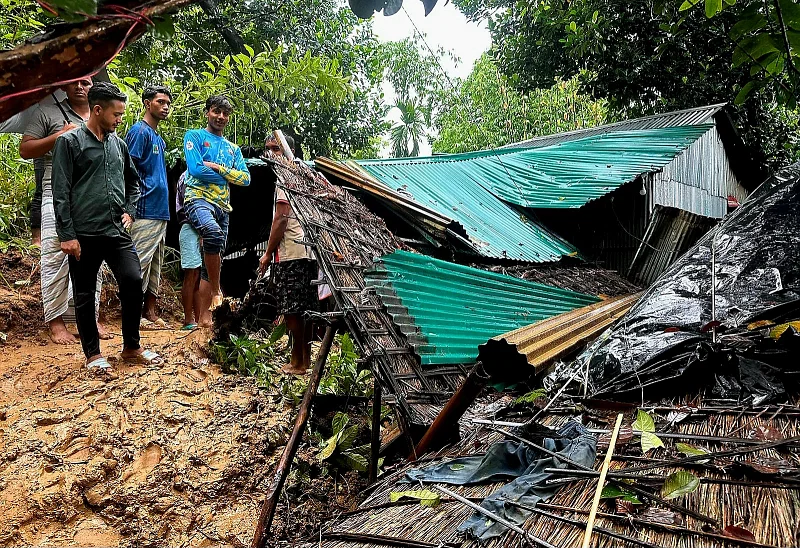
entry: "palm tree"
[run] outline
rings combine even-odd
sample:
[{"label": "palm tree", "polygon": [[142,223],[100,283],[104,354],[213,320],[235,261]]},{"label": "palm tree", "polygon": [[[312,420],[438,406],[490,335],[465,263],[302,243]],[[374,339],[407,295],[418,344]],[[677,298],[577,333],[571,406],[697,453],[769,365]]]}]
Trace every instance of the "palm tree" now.
[{"label": "palm tree", "polygon": [[394,157],[403,157],[418,156],[420,151],[420,140],[425,135],[426,118],[424,112],[414,104],[413,100],[408,99],[406,100],[398,100],[395,106],[400,110],[401,116],[400,121],[391,128],[391,139]]}]

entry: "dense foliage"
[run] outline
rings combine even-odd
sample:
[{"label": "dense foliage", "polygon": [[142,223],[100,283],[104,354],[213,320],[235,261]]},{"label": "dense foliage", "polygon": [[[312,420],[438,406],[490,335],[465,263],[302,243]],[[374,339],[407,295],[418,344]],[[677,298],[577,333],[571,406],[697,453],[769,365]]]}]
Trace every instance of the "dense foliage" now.
[{"label": "dense foliage", "polygon": [[552,87],[521,92],[515,88],[509,78],[500,73],[489,55],[483,55],[476,63],[472,72],[458,87],[456,93],[451,94],[438,119],[439,134],[433,145],[434,152],[450,153],[474,151],[522,141],[533,137],[594,126],[604,123],[606,119],[605,101],[596,101],[578,92],[577,77],[567,81],[558,81]]},{"label": "dense foliage", "polygon": [[[620,2],[608,0],[574,0],[570,2],[555,0],[456,0],[456,4],[472,19],[488,19],[493,41],[493,53],[501,70],[523,90],[549,87],[555,78],[568,79],[578,77],[584,89],[598,98],[606,99],[614,115],[628,117],[741,99],[735,113],[744,138],[759,161],[775,166],[797,159],[796,149],[784,146],[797,138],[798,128],[791,98],[794,94],[794,71],[775,36],[778,29],[768,25],[773,19],[771,2],[744,1],[720,10],[705,11],[675,0],[646,0],[642,2]],[[763,27],[746,29],[754,13],[763,17]],[[783,27],[792,43],[796,34],[792,27]],[[781,0],[780,5],[786,7],[795,3]]]},{"label": "dense foliage", "polygon": [[[335,0],[288,1],[279,3],[222,1],[216,4],[212,19],[200,6],[194,6],[174,16],[174,34],[162,38],[151,32],[119,56],[118,76],[135,78],[137,84],[169,82],[180,89],[189,88],[189,95],[201,99],[209,93],[202,79],[212,80],[212,90],[226,86],[238,109],[234,119],[239,143],[260,147],[269,129],[280,126],[295,135],[307,155],[362,156],[377,152],[375,138],[385,130],[384,112],[379,89],[382,73],[379,45],[372,32],[370,23],[361,21]],[[237,64],[231,74],[219,69],[228,55],[234,63],[239,55],[250,57],[253,61],[243,60],[247,66],[242,72]],[[243,44],[240,52],[224,39],[220,31],[236,34]],[[195,119],[201,117],[200,108],[190,114]],[[256,65],[255,56],[262,56],[261,65]],[[342,94],[343,83],[348,91]],[[177,109],[178,118],[184,114]]]}]

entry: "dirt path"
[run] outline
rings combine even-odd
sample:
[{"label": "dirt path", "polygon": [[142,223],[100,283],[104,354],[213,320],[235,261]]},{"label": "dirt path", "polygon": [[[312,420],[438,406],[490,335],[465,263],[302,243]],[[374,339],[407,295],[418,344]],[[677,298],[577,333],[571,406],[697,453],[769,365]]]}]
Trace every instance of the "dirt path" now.
[{"label": "dirt path", "polygon": [[[275,445],[283,441],[292,412],[259,392],[250,378],[223,374],[198,351],[205,335],[200,331],[182,337],[174,332],[145,332],[144,344],[167,356],[167,363],[158,367],[117,365],[116,378],[105,382],[86,372],[79,347],[58,347],[36,337],[0,346],[0,508],[0,545],[115,545],[160,546],[247,545]],[[110,356],[119,345],[119,337],[103,346]]]}]

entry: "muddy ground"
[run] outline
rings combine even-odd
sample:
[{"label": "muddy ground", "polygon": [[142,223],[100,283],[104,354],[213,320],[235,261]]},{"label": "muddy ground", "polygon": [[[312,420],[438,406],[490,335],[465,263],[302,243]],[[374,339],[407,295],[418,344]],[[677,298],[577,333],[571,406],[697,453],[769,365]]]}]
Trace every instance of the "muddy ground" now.
[{"label": "muddy ground", "polygon": [[[0,546],[249,546],[261,501],[294,420],[294,410],[274,391],[257,387],[254,379],[225,373],[207,359],[204,349],[210,333],[172,331],[142,332],[144,345],[166,357],[161,366],[127,365],[117,362],[111,379],[99,378],[86,371],[79,346],[62,347],[49,343],[40,314],[38,274],[32,260],[17,254],[0,255],[0,331],[7,336],[0,349]],[[273,527],[273,546],[290,546],[315,534],[326,517],[355,508],[363,481],[353,471],[345,477],[321,476],[314,444],[305,441]],[[106,312],[114,340],[104,342],[103,351],[114,358],[120,349],[119,325],[110,303]],[[166,307],[167,312],[177,310],[174,301]]]}]

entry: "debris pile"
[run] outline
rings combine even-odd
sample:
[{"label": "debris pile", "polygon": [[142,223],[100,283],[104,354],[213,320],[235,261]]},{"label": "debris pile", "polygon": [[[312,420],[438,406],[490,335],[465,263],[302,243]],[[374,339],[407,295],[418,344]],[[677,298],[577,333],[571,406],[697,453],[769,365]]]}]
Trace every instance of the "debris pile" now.
[{"label": "debris pile", "polygon": [[800,218],[797,211],[800,200],[800,166],[795,165],[765,182],[743,206],[707,235],[659,278],[608,336],[599,340],[578,359],[577,368],[588,372],[589,393],[599,397],[652,398],[677,394],[703,386],[714,386],[714,393],[720,397],[739,399],[750,397],[757,403],[786,396],[786,383],[793,383],[800,372],[798,324],[792,322],[800,319]]}]

